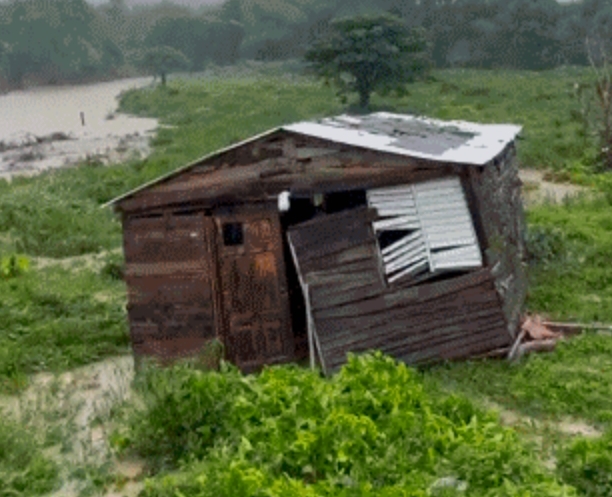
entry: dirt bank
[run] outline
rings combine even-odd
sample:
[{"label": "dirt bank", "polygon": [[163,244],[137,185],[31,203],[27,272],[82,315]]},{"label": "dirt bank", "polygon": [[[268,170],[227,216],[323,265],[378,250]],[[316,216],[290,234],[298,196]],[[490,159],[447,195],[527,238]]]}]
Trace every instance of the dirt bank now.
[{"label": "dirt bank", "polygon": [[150,153],[149,140],[158,125],[157,119],[139,118],[117,113],[118,95],[125,90],[150,84],[150,78],[133,78],[116,81],[74,86],[41,87],[0,95],[0,177],[9,178],[19,174],[35,174],[43,170],[75,164],[87,160],[105,164],[127,160],[133,156],[142,157]]}]

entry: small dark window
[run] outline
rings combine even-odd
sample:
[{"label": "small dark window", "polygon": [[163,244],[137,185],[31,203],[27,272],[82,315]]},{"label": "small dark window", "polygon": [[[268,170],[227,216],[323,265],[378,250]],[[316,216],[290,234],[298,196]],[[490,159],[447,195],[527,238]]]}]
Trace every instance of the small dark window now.
[{"label": "small dark window", "polygon": [[234,246],[243,245],[244,241],[243,230],[243,223],[224,223],[223,226],[223,238],[225,246]]}]

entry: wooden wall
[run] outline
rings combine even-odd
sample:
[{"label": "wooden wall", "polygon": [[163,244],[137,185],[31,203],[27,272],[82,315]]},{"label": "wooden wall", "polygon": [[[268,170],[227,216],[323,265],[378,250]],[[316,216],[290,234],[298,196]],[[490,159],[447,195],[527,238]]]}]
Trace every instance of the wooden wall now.
[{"label": "wooden wall", "polygon": [[407,288],[388,286],[382,275],[377,242],[371,226],[372,212],[365,207],[317,218],[292,228],[289,235],[302,279],[308,286],[316,339],[323,366],[327,373],[335,370],[345,362],[347,351],[361,352],[371,349],[378,349],[408,363],[417,363],[440,359],[457,359],[479,354],[509,345],[510,340],[500,298],[494,286],[494,278],[489,268],[483,269],[440,281]]},{"label": "wooden wall", "polygon": [[198,351],[205,343],[216,335],[213,283],[211,277],[213,264],[210,247],[212,243],[212,221],[199,212],[181,216],[159,215],[127,218],[124,222],[124,247],[126,262],[126,283],[128,287],[128,312],[133,349],[136,356],[153,356],[166,360],[190,355]]},{"label": "wooden wall", "polygon": [[525,226],[517,164],[515,147],[511,144],[498,158],[479,170],[475,168],[468,170],[473,192],[477,200],[478,208],[475,213],[479,218],[479,224],[485,237],[485,259],[495,279],[495,287],[503,302],[504,314],[508,324],[508,334],[514,338],[518,330],[522,308],[526,294],[527,282],[524,261],[524,234]]}]

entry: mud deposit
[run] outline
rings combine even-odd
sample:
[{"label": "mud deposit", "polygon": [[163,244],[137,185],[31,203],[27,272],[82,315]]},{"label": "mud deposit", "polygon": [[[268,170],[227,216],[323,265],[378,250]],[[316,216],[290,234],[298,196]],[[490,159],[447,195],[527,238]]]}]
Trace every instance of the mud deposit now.
[{"label": "mud deposit", "polygon": [[76,86],[42,87],[0,95],[0,177],[8,178],[20,174],[35,174],[43,170],[70,165],[85,161],[92,161],[103,164],[118,162],[132,158],[146,156],[149,152],[149,140],[158,125],[157,119],[140,118],[117,113],[118,94],[132,88],[145,86],[151,82],[150,78],[134,78],[108,82]]},{"label": "mud deposit", "polygon": [[[136,496],[142,488],[143,462],[134,460],[119,460],[113,456],[108,441],[111,411],[132,395],[131,385],[134,375],[133,356],[122,356],[108,359],[58,375],[42,373],[32,377],[30,387],[18,396],[0,396],[0,415],[8,416],[20,422],[39,438],[54,441],[46,450],[46,455],[56,460],[61,468],[61,486],[49,497],[76,497],[81,495]],[[92,468],[104,468],[105,474],[114,475],[104,488],[93,488],[85,475]]]}]

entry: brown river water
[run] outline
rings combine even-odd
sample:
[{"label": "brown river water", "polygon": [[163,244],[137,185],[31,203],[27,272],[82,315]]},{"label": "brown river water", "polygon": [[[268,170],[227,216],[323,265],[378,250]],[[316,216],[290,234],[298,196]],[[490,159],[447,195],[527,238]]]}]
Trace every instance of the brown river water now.
[{"label": "brown river water", "polygon": [[149,153],[149,141],[158,125],[157,119],[135,117],[117,113],[118,96],[121,92],[150,84],[151,78],[133,78],[101,83],[34,88],[0,95],[0,177],[9,179],[16,175],[35,174],[43,170],[71,165],[88,160],[104,164],[123,161],[135,157],[143,157]]}]

